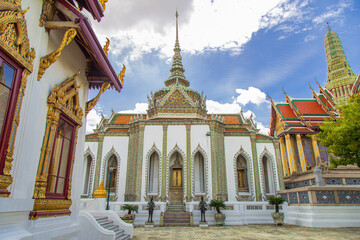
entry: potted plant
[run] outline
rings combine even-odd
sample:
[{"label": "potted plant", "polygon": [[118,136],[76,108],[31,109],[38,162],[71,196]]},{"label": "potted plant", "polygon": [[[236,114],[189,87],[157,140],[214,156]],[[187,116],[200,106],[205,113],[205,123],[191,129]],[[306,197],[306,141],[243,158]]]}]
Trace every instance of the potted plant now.
[{"label": "potted plant", "polygon": [[279,196],[270,196],[268,199],[269,204],[275,206],[275,212],[271,214],[273,218],[275,226],[276,225],[281,225],[283,224],[284,214],[279,212],[279,205],[283,204],[285,201],[285,199]]},{"label": "potted plant", "polygon": [[128,223],[133,223],[135,219],[135,214],[132,214],[132,212],[134,212],[138,213],[138,205],[124,204],[126,205],[121,206],[121,210],[125,210],[126,212],[126,210],[129,212],[122,217],[120,218],[124,221]]},{"label": "potted plant", "polygon": [[217,226],[221,226],[224,225],[225,219],[226,219],[226,215],[222,213],[221,214],[220,208],[226,209],[225,208],[225,204],[223,200],[220,200],[212,199],[209,205],[210,207],[214,207],[216,209],[217,213],[214,214],[214,216],[216,223]]}]

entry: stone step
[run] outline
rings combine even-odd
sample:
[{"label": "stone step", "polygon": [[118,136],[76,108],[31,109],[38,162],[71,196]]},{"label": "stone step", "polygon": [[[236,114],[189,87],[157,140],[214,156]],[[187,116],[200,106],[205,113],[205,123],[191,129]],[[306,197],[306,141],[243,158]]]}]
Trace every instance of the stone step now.
[{"label": "stone step", "polygon": [[164,226],[190,226],[190,223],[165,223],[164,221]]},{"label": "stone step", "polygon": [[164,226],[190,226],[190,213],[188,212],[165,212],[164,217]]},{"label": "stone step", "polygon": [[115,240],[126,240],[130,239],[130,235],[126,234],[125,234],[124,230],[119,229],[119,226],[113,224],[113,221],[108,220],[108,218],[106,217],[95,217],[95,219],[100,225],[102,227],[106,229],[114,232],[115,234]]}]

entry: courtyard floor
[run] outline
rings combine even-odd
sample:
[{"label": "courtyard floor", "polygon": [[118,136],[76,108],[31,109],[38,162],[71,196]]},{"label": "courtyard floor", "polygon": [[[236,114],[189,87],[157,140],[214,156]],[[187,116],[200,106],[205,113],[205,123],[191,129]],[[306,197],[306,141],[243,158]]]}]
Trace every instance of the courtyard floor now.
[{"label": "courtyard floor", "polygon": [[265,239],[306,239],[327,240],[334,239],[338,240],[347,239],[360,239],[360,228],[310,228],[291,225],[276,226],[272,225],[243,225],[241,226],[225,226],[221,227],[211,226],[207,228],[191,227],[156,227],[152,228],[136,227],[134,229],[134,240],[174,239],[178,240],[183,239],[202,239],[206,240],[219,239],[246,239],[250,240]]}]

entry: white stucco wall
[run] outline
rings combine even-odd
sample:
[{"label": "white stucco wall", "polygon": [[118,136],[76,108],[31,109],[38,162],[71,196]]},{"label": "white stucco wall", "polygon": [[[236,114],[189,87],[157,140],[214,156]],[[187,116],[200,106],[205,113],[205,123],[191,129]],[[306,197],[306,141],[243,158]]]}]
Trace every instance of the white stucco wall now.
[{"label": "white stucco wall", "polygon": [[103,174],[106,170],[105,168],[106,162],[111,155],[111,150],[113,147],[115,151],[120,157],[120,165],[118,171],[118,175],[117,182],[119,185],[117,186],[118,192],[117,191],[118,201],[124,201],[124,197],[126,181],[127,165],[129,137],[127,136],[120,136],[122,137],[116,136],[107,136],[109,137],[104,137],[101,161],[99,181],[103,180]]},{"label": "white stucco wall", "polygon": [[[250,137],[244,136],[245,137],[235,136],[234,136],[224,138],[225,144],[225,159],[227,179],[228,197],[229,201],[236,201],[236,197],[237,191],[235,183],[235,172],[234,158],[237,152],[242,148],[251,159],[248,163],[251,170],[252,169],[252,159],[251,142]],[[255,192],[254,188],[255,186],[250,183],[254,183],[254,171],[250,170],[249,173],[250,174],[249,189],[252,188],[252,192]]]},{"label": "white stucco wall", "polygon": [[[190,140],[191,144],[191,158],[192,164],[194,164],[194,159],[193,159],[198,146],[200,146],[202,150],[206,153],[206,156],[202,156],[204,157],[205,165],[205,173],[207,176],[206,180],[207,179],[205,187],[206,187],[208,196],[212,196],[212,186],[211,165],[211,151],[210,136],[206,136],[207,133],[211,131],[208,125],[192,125],[191,128],[191,136]],[[194,168],[194,165],[191,167]],[[194,181],[194,179],[191,180]]]},{"label": "white stucco wall", "polygon": [[[159,125],[155,126],[151,125],[149,126],[145,126],[144,133],[143,157],[142,170],[141,196],[141,200],[143,200],[146,195],[147,180],[146,178],[148,169],[147,168],[149,164],[148,154],[153,151],[153,146],[154,146],[161,152],[159,153],[162,154],[163,141],[163,125]],[[161,181],[159,181],[159,192],[161,192]],[[161,160],[159,163],[159,171],[161,167]],[[161,154],[158,159],[161,159]]]},{"label": "white stucco wall", "polygon": [[259,164],[258,165],[259,169],[259,173],[261,190],[263,193],[264,186],[263,173],[262,175],[261,166],[262,156],[263,156],[266,150],[267,150],[269,156],[273,166],[276,168],[274,169],[273,170],[275,182],[274,185],[276,189],[276,190],[280,190],[279,181],[278,171],[276,162],[276,158],[275,151],[273,143],[256,143],[258,159]]}]

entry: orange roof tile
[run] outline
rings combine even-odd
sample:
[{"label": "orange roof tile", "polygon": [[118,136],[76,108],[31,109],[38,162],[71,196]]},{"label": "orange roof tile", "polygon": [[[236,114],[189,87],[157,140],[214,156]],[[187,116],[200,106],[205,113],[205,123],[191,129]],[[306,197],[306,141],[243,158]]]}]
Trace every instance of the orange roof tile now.
[{"label": "orange roof tile", "polygon": [[237,116],[223,116],[225,120],[225,124],[240,124],[240,122]]},{"label": "orange roof tile", "polygon": [[332,108],[331,104],[330,104],[324,96],[320,96],[320,99],[325,103],[328,108]]},{"label": "orange roof tile", "polygon": [[295,100],[291,102],[296,106],[300,113],[302,113],[307,114],[305,113],[314,114],[325,114],[325,112],[318,102],[313,100]]},{"label": "orange roof tile", "polygon": [[286,118],[297,118],[297,117],[294,113],[290,106],[288,104],[286,105],[279,105],[277,106],[279,110],[285,119]]},{"label": "orange roof tile", "polygon": [[124,116],[120,115],[119,117],[118,115],[114,123],[117,124],[126,124],[130,123],[130,118],[133,116]]}]

